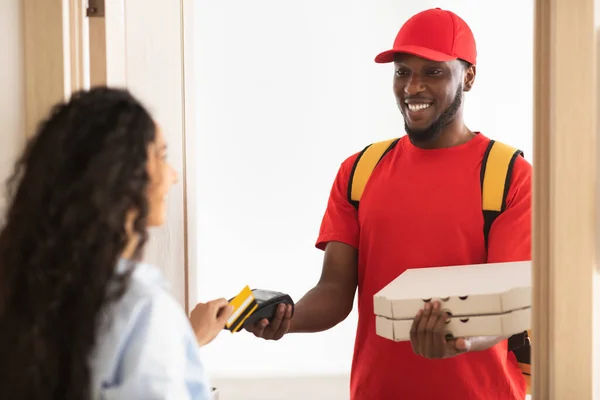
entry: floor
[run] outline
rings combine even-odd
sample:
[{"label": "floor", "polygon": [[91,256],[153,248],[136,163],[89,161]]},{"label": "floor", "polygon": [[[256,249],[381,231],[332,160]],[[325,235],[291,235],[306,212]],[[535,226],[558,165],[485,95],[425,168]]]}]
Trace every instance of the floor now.
[{"label": "floor", "polygon": [[290,377],[249,379],[213,379],[213,385],[218,388],[219,392],[218,400],[303,400],[307,399],[316,400],[348,400],[349,396],[348,394],[349,380],[348,376],[317,376],[313,377],[304,377],[294,378]]},{"label": "floor", "polygon": [[[314,400],[348,400],[348,382],[349,380],[347,376],[318,376],[316,377],[282,378],[238,379],[214,379],[213,383],[219,390],[219,396],[213,400],[303,400],[307,399]],[[529,395],[526,400],[531,400]]]}]

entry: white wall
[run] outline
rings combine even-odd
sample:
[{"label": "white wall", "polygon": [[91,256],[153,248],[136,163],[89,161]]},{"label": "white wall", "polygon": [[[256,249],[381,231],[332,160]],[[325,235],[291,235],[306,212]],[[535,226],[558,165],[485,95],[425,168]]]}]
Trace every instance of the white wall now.
[{"label": "white wall", "polygon": [[182,7],[188,0],[171,1],[155,0],[129,0],[124,3],[117,0],[112,0],[108,3],[106,21],[108,34],[106,41],[108,60],[103,59],[103,54],[98,57],[99,62],[108,62],[108,85],[126,85],[148,108],[164,132],[169,148],[169,161],[178,172],[179,183],[172,188],[168,196],[167,220],[165,225],[150,231],[150,241],[146,247],[144,259],[160,267],[170,282],[172,292],[182,306],[186,306],[186,260],[185,191],[185,141],[184,137],[185,101],[183,47],[183,28]]},{"label": "white wall", "polygon": [[0,210],[4,205],[4,181],[10,175],[15,159],[22,147],[25,138],[24,129],[24,87],[23,64],[23,40],[21,0],[1,0],[0,5],[0,49],[1,53],[0,72],[0,144],[0,198]]},{"label": "white wall", "polygon": [[[323,253],[313,248],[333,179],[341,161],[370,142],[403,134],[403,124],[392,93],[393,66],[373,63],[375,54],[390,47],[401,24],[411,15],[426,8],[439,6],[439,1],[405,2],[386,0],[354,0],[286,2],[271,0],[252,2],[233,0],[225,2],[200,1],[197,6],[196,37],[197,124],[198,268],[198,290],[202,300],[235,294],[245,285],[288,292],[296,301],[318,281]],[[479,0],[452,0],[442,4],[462,16],[472,26],[479,48],[478,75],[474,89],[466,97],[466,119],[470,128],[523,149],[530,160],[532,155],[533,29],[533,0],[512,0],[491,8]],[[356,321],[356,310],[345,322],[328,332],[310,335],[292,335],[274,343],[258,340],[246,332],[234,335],[225,332],[204,349],[207,367],[213,376],[281,375],[347,373],[350,369]]]}]

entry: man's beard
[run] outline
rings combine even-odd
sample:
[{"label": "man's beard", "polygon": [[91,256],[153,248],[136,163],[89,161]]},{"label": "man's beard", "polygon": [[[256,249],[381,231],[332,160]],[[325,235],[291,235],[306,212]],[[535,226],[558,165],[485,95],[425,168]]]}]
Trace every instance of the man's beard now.
[{"label": "man's beard", "polygon": [[459,85],[452,103],[440,116],[437,120],[434,121],[431,125],[424,129],[415,130],[410,128],[407,123],[405,117],[405,130],[410,139],[413,144],[420,143],[426,143],[434,140],[440,136],[443,131],[453,120],[462,103],[463,93],[462,85]]}]

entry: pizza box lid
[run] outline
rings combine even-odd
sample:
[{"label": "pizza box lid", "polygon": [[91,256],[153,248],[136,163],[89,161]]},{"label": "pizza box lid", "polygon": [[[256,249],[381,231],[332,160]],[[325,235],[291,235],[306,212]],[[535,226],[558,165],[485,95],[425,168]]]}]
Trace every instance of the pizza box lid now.
[{"label": "pizza box lid", "polygon": [[374,295],[374,311],[376,315],[392,319],[413,319],[419,310],[423,308],[425,302],[437,300],[441,302],[442,308],[454,316],[468,316],[497,314],[525,308],[531,306],[531,260],[520,262],[494,263],[455,266],[408,269]]}]

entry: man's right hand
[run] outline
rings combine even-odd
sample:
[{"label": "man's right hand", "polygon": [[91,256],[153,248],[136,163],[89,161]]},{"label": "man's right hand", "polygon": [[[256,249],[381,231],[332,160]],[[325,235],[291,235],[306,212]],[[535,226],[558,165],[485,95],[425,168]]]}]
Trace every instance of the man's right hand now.
[{"label": "man's right hand", "polygon": [[292,306],[280,305],[275,316],[271,322],[265,319],[260,320],[254,326],[245,328],[257,337],[269,340],[280,340],[287,332],[298,333],[320,332],[331,328],[345,319],[352,310],[354,298],[358,280],[358,254],[357,249],[341,242],[330,242],[326,247],[322,272],[319,282],[296,303],[292,314]]},{"label": "man's right hand", "polygon": [[257,337],[269,340],[278,340],[282,337],[289,331],[292,317],[292,306],[290,305],[280,304],[272,321],[270,322],[266,319],[259,320],[255,325],[244,329],[254,334]]}]

